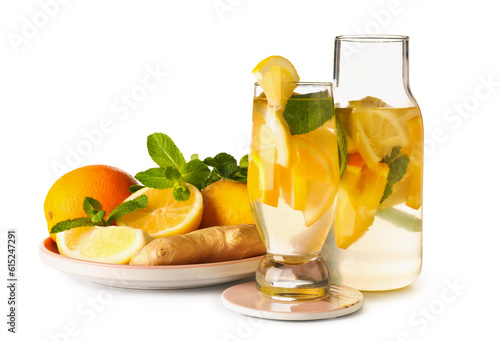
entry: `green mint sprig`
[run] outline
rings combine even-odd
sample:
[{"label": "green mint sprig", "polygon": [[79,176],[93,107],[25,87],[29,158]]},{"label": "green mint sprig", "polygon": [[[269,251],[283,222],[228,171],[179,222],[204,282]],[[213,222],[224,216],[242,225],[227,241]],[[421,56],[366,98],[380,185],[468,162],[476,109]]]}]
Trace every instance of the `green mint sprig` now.
[{"label": "green mint sprig", "polygon": [[62,221],[54,225],[51,229],[50,233],[56,233],[65,231],[76,227],[91,226],[111,226],[114,222],[116,220],[131,212],[147,207],[148,202],[148,198],[146,195],[142,195],[132,200],[126,201],[114,208],[106,219],[105,218],[106,212],[102,210],[102,206],[98,200],[90,197],[86,197],[83,202],[83,209],[87,217],[83,217]]},{"label": "green mint sprig", "polygon": [[236,159],[230,155],[226,153],[218,153],[215,157],[211,157],[205,158],[203,162],[208,166],[213,167],[208,179],[206,180],[205,185],[207,186],[214,182],[219,180],[224,179],[230,180],[238,182],[247,182],[248,160],[248,154],[241,158],[238,166]]},{"label": "green mint sprig", "polygon": [[403,178],[406,173],[409,161],[409,157],[405,154],[401,154],[401,147],[398,146],[393,148],[390,155],[385,157],[382,161],[388,165],[390,169],[387,178],[387,183],[385,188],[384,193],[380,202],[381,203],[389,197],[393,192],[393,186]]},{"label": "green mint sprig", "polygon": [[[173,197],[179,201],[184,201],[188,199],[190,195],[189,189],[187,188],[186,183],[190,183],[200,189],[203,187],[204,183],[210,172],[209,168],[201,161],[197,159],[193,159],[186,163],[183,155],[170,137],[162,133],[155,133],[148,136],[147,141],[148,152],[152,159],[159,167],[150,169],[136,174],[135,178],[147,187],[159,189],[173,188]],[[140,189],[136,185],[130,191]]]},{"label": "green mint sprig", "polygon": [[334,108],[333,99],[327,90],[308,94],[293,94],[288,100],[283,112],[283,116],[288,125],[292,135],[303,135],[320,127],[327,121],[333,118]]},{"label": "green mint sprig", "polygon": [[172,188],[172,195],[178,201],[184,201],[190,198],[190,192],[185,183],[189,183],[201,190],[210,184],[221,179],[227,179],[242,182],[246,181],[248,162],[248,155],[244,156],[240,161],[240,166],[236,165],[236,160],[230,155],[226,153],[219,153],[213,158],[209,157],[202,161],[199,158],[198,154],[193,154],[188,162],[170,137],[162,133],[155,133],[148,136],[147,141],[148,152],[152,159],[159,167],[149,169],[145,171],[137,173],[135,178],[145,186],[135,185],[128,190],[133,192],[145,187],[160,189]]},{"label": "green mint sprig", "polygon": [[342,178],[342,177],[347,165],[347,152],[346,143],[344,135],[344,130],[337,115],[335,115],[336,128],[337,142],[339,162],[339,166],[340,178]]}]

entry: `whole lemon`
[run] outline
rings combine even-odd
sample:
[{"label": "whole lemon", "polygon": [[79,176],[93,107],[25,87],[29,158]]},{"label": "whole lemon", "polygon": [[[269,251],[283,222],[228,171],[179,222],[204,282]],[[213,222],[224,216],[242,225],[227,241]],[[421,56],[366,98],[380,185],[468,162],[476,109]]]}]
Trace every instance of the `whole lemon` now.
[{"label": "whole lemon", "polygon": [[241,224],[255,224],[250,208],[247,189],[247,184],[228,180],[219,180],[206,187],[202,192],[203,200],[203,215],[200,228],[215,226],[227,226]]},{"label": "whole lemon", "polygon": [[[124,171],[114,167],[105,165],[89,165],[70,171],[58,179],[51,187],[46,197],[44,204],[45,217],[47,222],[49,232],[56,223],[62,221],[86,216],[83,210],[83,202],[85,197],[91,197],[99,201],[107,215],[118,205],[122,203],[130,194],[129,187],[138,183],[132,176]],[[51,234],[52,239],[55,241],[55,235]]]}]

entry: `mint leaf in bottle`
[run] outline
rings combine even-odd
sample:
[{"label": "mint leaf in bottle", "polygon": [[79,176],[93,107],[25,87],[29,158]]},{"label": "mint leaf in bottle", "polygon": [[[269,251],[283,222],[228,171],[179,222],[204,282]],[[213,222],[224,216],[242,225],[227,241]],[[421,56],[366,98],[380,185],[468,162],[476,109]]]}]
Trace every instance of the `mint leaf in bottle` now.
[{"label": "mint leaf in bottle", "polygon": [[380,203],[387,199],[393,192],[393,186],[403,178],[406,173],[409,161],[409,157],[405,154],[401,155],[401,147],[394,147],[391,152],[392,153],[381,161],[385,163],[389,166],[389,171],[387,179],[387,183],[382,197]]},{"label": "mint leaf in bottle", "polygon": [[338,152],[339,162],[339,166],[340,178],[343,178],[342,177],[347,165],[347,151],[343,128],[337,116],[335,116],[336,128],[337,142]]}]

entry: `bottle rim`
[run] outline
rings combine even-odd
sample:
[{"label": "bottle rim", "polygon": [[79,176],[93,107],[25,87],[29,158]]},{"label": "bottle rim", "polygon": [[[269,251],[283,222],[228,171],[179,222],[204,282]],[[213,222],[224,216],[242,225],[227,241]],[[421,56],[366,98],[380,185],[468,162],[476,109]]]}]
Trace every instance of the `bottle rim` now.
[{"label": "bottle rim", "polygon": [[335,36],[335,40],[347,42],[364,43],[389,43],[409,41],[409,37],[405,35],[393,35],[365,34],[360,35],[345,35]]}]

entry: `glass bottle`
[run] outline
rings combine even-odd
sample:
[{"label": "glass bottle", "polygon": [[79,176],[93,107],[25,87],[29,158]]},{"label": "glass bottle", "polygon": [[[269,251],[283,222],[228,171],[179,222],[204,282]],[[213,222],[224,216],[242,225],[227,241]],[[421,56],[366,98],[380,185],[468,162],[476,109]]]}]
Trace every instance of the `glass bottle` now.
[{"label": "glass bottle", "polygon": [[334,81],[335,115],[342,131],[344,143],[339,138],[339,154],[346,162],[345,170],[341,163],[341,182],[334,225],[322,252],[330,268],[332,283],[345,285],[367,291],[390,290],[404,287],[412,283],[419,276],[422,260],[422,202],[423,158],[423,125],[419,107],[410,90],[408,72],[408,37],[388,35],[361,35],[357,36],[339,36],[335,38]]}]

